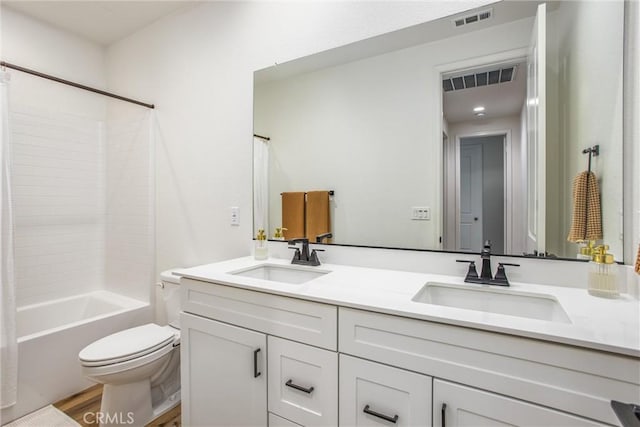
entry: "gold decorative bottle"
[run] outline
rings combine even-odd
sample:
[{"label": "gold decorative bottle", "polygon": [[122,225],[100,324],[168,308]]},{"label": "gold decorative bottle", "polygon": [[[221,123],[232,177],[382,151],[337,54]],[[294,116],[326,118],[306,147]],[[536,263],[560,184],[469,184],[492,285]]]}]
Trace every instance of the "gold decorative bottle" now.
[{"label": "gold decorative bottle", "polygon": [[255,242],[254,258],[257,260],[264,260],[268,258],[268,248],[267,244],[266,235],[264,229],[258,229],[258,231]]},{"label": "gold decorative bottle", "polygon": [[618,275],[618,265],[615,263],[613,255],[607,252],[609,245],[601,245],[593,248],[592,260],[589,262],[588,285],[588,290],[589,294],[600,297],[611,298],[615,298],[619,296]]}]

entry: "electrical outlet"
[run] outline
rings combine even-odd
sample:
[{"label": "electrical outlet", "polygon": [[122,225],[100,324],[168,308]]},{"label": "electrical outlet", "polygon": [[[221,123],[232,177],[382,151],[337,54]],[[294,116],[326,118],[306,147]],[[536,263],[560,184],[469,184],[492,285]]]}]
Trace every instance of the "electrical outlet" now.
[{"label": "electrical outlet", "polygon": [[231,213],[230,218],[230,224],[233,225],[238,225],[240,224],[239,211],[239,207],[231,207],[230,209]]},{"label": "electrical outlet", "polygon": [[430,208],[428,207],[413,207],[412,210],[411,219],[414,220],[429,220],[431,219]]}]

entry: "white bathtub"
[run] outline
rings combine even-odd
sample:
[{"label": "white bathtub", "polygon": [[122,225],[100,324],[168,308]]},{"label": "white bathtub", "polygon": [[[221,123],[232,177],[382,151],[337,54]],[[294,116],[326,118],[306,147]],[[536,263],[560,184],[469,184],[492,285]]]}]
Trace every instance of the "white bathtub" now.
[{"label": "white bathtub", "polygon": [[106,291],[97,291],[89,293],[17,308],[18,362],[18,393],[17,404],[2,411],[2,422],[6,423],[21,416],[93,385],[83,377],[78,359],[78,352],[91,342],[114,332],[149,322],[152,317],[149,303],[144,302]]}]

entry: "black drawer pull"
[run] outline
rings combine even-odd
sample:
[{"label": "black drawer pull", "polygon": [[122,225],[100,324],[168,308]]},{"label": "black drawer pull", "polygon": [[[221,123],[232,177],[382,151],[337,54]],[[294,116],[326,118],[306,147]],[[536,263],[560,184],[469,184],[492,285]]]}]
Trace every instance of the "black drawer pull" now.
[{"label": "black drawer pull", "polygon": [[446,423],[445,419],[446,415],[446,410],[447,406],[446,403],[443,403],[441,409],[441,427],[446,427]]},{"label": "black drawer pull", "polygon": [[256,378],[260,376],[261,374],[262,373],[258,371],[257,363],[258,365],[258,353],[262,350],[259,348],[253,352],[254,372],[254,378]]},{"label": "black drawer pull", "polygon": [[392,417],[379,413],[369,409],[371,405],[366,405],[362,411],[370,415],[380,418],[384,420],[395,424],[400,416],[396,415]]},{"label": "black drawer pull", "polygon": [[292,379],[290,379],[284,384],[287,386],[306,393],[310,394],[314,391],[314,387],[312,386],[308,388],[292,383]]}]

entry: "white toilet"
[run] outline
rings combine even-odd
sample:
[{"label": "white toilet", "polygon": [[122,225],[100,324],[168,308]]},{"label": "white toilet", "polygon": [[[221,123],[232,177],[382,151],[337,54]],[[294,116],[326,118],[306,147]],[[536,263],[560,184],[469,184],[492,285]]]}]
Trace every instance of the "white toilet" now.
[{"label": "white toilet", "polygon": [[143,425],[180,403],[180,337],[179,320],[180,304],[179,277],[173,274],[175,269],[161,273],[161,289],[157,304],[165,307],[168,325],[163,326],[153,323],[143,325],[118,332],[97,340],[80,351],[79,356],[84,375],[92,381],[104,384],[99,422],[101,426],[130,424]]}]

